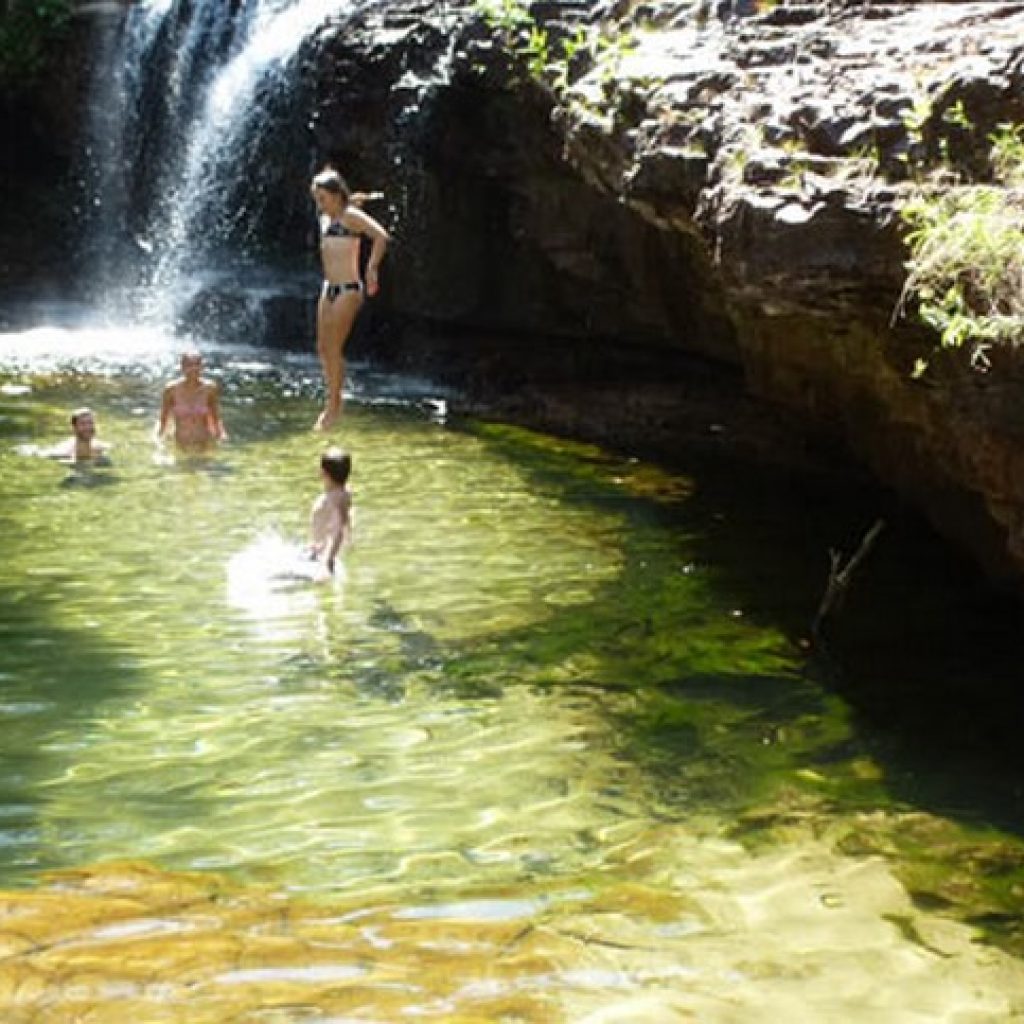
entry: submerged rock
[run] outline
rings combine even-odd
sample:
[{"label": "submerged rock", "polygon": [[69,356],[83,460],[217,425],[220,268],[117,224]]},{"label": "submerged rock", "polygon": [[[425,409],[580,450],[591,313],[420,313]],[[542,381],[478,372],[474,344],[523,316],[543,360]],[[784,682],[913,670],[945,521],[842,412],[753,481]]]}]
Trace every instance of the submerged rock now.
[{"label": "submerged rock", "polygon": [[220,1024],[227,1020],[401,1019],[473,1024],[505,1019],[544,1024],[689,1018],[885,1019],[895,1024],[941,1015],[949,1005],[977,1019],[1010,1019],[1024,1010],[1024,972],[1014,956],[976,943],[977,929],[953,920],[942,908],[915,905],[881,856],[842,856],[794,822],[783,843],[751,852],[734,842],[704,834],[689,821],[619,835],[614,860],[588,885],[556,874],[543,884],[531,878],[517,891],[413,892],[378,883],[368,892],[310,898],[206,874],[174,872],[144,863],[110,863],[54,872],[33,890],[0,892],[0,1011],[5,1022],[88,1020],[97,1024],[122,1024],[126,1020]]}]

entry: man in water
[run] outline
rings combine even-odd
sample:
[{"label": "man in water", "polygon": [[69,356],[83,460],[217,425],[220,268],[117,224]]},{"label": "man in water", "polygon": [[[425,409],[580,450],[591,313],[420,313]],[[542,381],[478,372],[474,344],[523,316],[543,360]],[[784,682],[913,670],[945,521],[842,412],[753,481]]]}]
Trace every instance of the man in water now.
[{"label": "man in water", "polygon": [[72,413],[70,419],[72,433],[69,438],[45,452],[46,456],[75,463],[88,462],[101,465],[108,463],[110,446],[98,439],[95,415],[89,407],[81,407]]}]

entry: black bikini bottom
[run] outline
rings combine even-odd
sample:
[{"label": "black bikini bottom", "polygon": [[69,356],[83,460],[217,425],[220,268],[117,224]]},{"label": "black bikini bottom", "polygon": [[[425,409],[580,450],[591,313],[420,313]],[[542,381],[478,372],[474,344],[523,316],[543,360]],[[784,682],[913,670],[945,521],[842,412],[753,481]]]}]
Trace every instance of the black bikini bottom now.
[{"label": "black bikini bottom", "polygon": [[333,303],[340,294],[350,292],[361,292],[363,287],[361,281],[352,281],[341,283],[333,283],[326,281],[324,283],[324,293],[328,301]]}]

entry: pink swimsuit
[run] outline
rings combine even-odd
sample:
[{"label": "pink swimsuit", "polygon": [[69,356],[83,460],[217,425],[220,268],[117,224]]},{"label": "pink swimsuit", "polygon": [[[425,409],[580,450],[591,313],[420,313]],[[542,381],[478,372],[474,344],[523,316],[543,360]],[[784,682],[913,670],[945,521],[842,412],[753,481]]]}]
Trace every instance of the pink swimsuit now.
[{"label": "pink swimsuit", "polygon": [[175,417],[206,417],[210,411],[206,389],[195,399],[182,399],[179,391],[175,390],[173,401],[173,410]]}]

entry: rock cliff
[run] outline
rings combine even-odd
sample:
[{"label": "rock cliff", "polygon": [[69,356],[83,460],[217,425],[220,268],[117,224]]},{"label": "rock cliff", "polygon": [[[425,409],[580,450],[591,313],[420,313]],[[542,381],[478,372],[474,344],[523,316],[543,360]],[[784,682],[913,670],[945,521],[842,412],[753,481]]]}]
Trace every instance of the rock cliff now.
[{"label": "rock cliff", "polygon": [[[388,313],[403,320],[406,359],[445,374],[506,412],[603,439],[658,448],[732,444],[767,459],[785,453],[821,465],[845,448],[875,476],[921,507],[945,533],[966,546],[994,577],[1013,581],[1024,575],[1024,423],[1019,358],[1005,347],[984,373],[956,354],[934,354],[936,339],[897,309],[905,274],[899,212],[921,161],[941,151],[951,174],[983,174],[988,137],[998,124],[1024,121],[1024,3],[591,3],[546,0],[521,11],[507,3],[482,17],[479,6],[402,4],[367,10],[324,34],[312,66],[319,82],[318,145],[357,180],[386,189],[399,242],[390,267]],[[911,371],[924,352],[931,368],[918,380]]]}]

